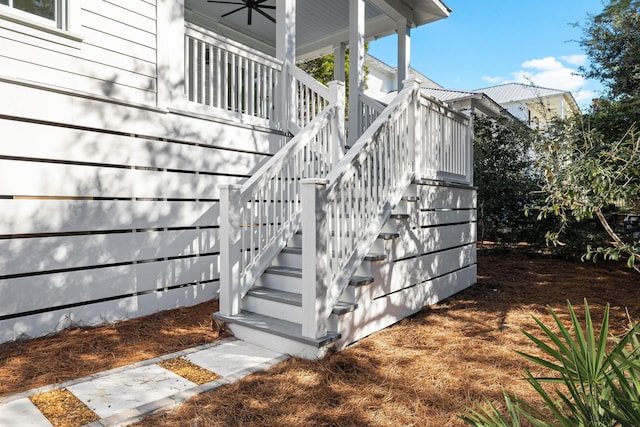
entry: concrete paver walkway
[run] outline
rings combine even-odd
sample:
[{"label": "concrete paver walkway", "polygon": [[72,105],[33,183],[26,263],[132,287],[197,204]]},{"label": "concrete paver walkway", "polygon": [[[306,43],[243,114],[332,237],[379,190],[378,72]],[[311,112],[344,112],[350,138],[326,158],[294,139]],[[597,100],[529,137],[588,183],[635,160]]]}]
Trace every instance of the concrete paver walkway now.
[{"label": "concrete paver walkway", "polygon": [[[29,397],[56,389],[68,390],[101,418],[87,426],[92,427],[117,426],[126,425],[139,420],[145,415],[158,410],[172,407],[198,394],[238,380],[247,375],[267,368],[281,361],[286,360],[287,356],[232,338],[224,340],[108,371],[60,384],[48,386],[18,394],[0,398],[0,427],[28,426],[33,427],[51,427],[52,425],[31,401]],[[219,375],[219,379],[202,385],[198,385],[158,365],[160,361],[181,357],[198,366]]]}]

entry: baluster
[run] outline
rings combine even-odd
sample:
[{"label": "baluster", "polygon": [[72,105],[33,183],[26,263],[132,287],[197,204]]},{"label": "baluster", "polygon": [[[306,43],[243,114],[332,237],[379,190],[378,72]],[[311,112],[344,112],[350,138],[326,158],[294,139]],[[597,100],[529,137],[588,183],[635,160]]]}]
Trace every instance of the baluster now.
[{"label": "baluster", "polygon": [[206,95],[207,91],[206,86],[206,43],[200,41],[200,55],[198,67],[200,76],[199,85],[199,102],[206,105]]},{"label": "baluster", "polygon": [[247,107],[247,114],[252,116],[256,116],[255,111],[255,83],[256,85],[255,76],[255,61],[249,61],[248,68],[248,78],[246,87],[248,91],[248,95],[247,96],[248,100]]}]

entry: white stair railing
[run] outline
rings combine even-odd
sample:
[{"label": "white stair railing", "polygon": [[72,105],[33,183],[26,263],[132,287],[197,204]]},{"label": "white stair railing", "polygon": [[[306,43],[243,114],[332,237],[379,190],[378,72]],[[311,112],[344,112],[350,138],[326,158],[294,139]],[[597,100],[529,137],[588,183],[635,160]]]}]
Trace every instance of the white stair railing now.
[{"label": "white stair railing", "polygon": [[467,116],[448,107],[437,100],[422,95],[419,100],[420,110],[421,134],[419,139],[421,146],[419,151],[422,159],[419,163],[420,169],[416,172],[416,177],[468,184],[472,182],[473,161],[472,132],[473,125],[471,117]]},{"label": "white stair railing", "polygon": [[375,120],[382,112],[385,108],[385,105],[374,99],[364,94],[360,94],[359,99],[361,119],[360,124],[361,125],[360,134],[362,134],[372,125]]},{"label": "white stair railing", "polygon": [[380,230],[413,178],[415,165],[417,102],[419,87],[416,83],[403,90],[364,133],[330,174],[324,179],[305,180],[302,185],[302,234],[303,248],[302,335],[312,338],[319,338],[327,333],[327,321],[334,305],[378,235]]},{"label": "white stair railing", "polygon": [[219,109],[221,114],[239,114],[262,120],[266,123],[275,116],[276,91],[283,66],[282,62],[270,56],[190,23],[185,23],[185,89],[188,100],[197,103]]},{"label": "white stair railing", "polygon": [[291,102],[288,115],[289,119],[289,127],[295,134],[308,125],[322,111],[330,104],[329,97],[329,89],[302,70],[293,64],[287,64],[287,75],[289,79],[289,84],[288,89],[291,94],[290,101]]},{"label": "white stair railing", "polygon": [[221,185],[220,216],[220,312],[226,315],[238,315],[241,299],[284,247],[288,240],[301,228],[301,217],[300,182],[305,178],[324,178],[342,157],[344,142],[344,83],[332,82],[329,87],[331,103],[315,116],[313,120],[267,162],[243,185]]},{"label": "white stair railing", "polygon": [[472,120],[439,102],[421,97],[418,82],[406,81],[407,86],[378,116],[331,173],[324,179],[307,179],[302,182],[302,232],[303,249],[302,334],[307,337],[318,338],[326,334],[330,313],[348,283],[413,178],[442,179],[468,184],[472,184]]}]

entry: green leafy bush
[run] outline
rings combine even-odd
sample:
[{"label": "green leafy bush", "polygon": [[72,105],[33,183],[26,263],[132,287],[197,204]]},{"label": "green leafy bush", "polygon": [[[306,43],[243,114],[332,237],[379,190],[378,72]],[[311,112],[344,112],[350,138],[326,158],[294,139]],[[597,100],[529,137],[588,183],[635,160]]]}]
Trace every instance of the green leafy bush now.
[{"label": "green leafy bush", "polygon": [[[477,427],[520,426],[524,422],[537,426],[630,426],[640,426],[640,324],[633,325],[621,340],[609,335],[609,306],[607,305],[598,333],[593,325],[588,305],[585,299],[585,325],[581,324],[572,306],[568,303],[571,320],[571,328],[567,328],[553,310],[549,308],[559,332],[555,332],[538,319],[534,318],[546,339],[540,339],[527,332],[523,333],[543,351],[545,358],[519,352],[525,358],[552,371],[554,375],[550,377],[535,377],[527,370],[525,378],[541,398],[544,405],[543,411],[505,392],[506,414],[501,413],[496,406],[488,402],[482,407],[470,409],[468,414],[461,418],[466,422]],[[542,384],[555,384],[554,392],[550,393]]]}]

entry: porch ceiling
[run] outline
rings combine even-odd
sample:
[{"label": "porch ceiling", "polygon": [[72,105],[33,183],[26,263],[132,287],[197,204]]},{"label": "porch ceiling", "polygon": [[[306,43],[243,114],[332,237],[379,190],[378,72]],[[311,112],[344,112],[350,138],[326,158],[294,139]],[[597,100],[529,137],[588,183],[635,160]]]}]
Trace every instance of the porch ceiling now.
[{"label": "porch ceiling", "polygon": [[[310,57],[330,52],[334,45],[348,42],[349,10],[349,0],[297,0],[296,33],[297,57]],[[365,37],[369,40],[393,33],[402,20],[407,19],[410,26],[418,26],[448,17],[449,9],[439,0],[366,0],[366,12]],[[206,0],[186,0],[187,9],[247,35],[271,46],[275,45],[275,24],[256,12],[252,12],[252,24],[247,26],[247,8],[224,17],[221,16],[240,7],[232,4],[213,3]],[[264,5],[275,6],[277,0],[267,0]],[[275,18],[275,10],[265,10],[265,12]]]}]

